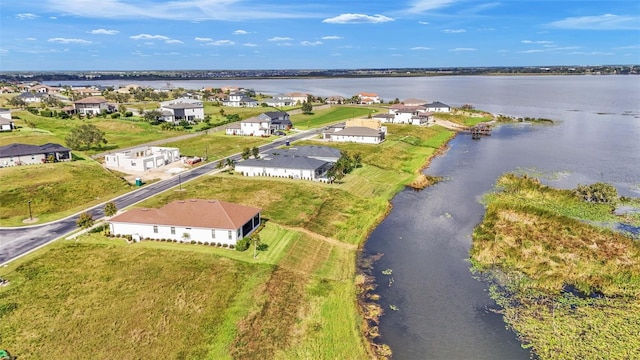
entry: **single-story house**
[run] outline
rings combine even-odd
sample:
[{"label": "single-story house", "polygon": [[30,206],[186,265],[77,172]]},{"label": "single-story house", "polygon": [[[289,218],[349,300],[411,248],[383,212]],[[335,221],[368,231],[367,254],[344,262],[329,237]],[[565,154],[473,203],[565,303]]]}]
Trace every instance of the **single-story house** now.
[{"label": "single-story house", "polygon": [[224,106],[239,107],[255,107],[259,106],[259,102],[256,100],[247,96],[243,93],[231,93],[228,100],[222,103]]},{"label": "single-story house", "polygon": [[409,98],[402,101],[401,102],[403,105],[408,106],[422,106],[427,103],[427,101],[420,99],[413,98]]},{"label": "single-story house", "polygon": [[343,96],[337,95],[333,95],[335,96],[330,96],[326,98],[326,103],[329,104],[342,104],[345,102],[345,98]]},{"label": "single-story house", "polygon": [[236,246],[238,240],[250,235],[259,227],[261,220],[261,209],[243,205],[216,200],[191,199],[174,201],[158,209],[148,208],[135,208],[113,217],[109,221],[110,233],[116,235],[131,235],[135,240],[150,239],[167,239],[188,242],[195,241],[205,243],[217,243]]},{"label": "single-story house", "polygon": [[436,101],[428,104],[425,104],[426,111],[431,112],[450,112],[452,108],[448,105],[441,102]]},{"label": "single-story house", "polygon": [[372,144],[378,144],[385,140],[386,132],[386,127],[382,127],[379,129],[373,129],[369,127],[359,126],[354,126],[350,127],[344,127],[343,129],[335,128],[328,129],[327,131],[323,132],[323,138],[330,140],[328,141],[343,142],[348,142]]},{"label": "single-story house", "polygon": [[307,157],[334,163],[338,161],[342,154],[341,150],[333,147],[325,146],[321,146],[311,145],[309,146],[303,146],[291,147],[284,149],[275,149],[268,152],[268,154],[279,154],[302,157]]},{"label": "single-story house", "polygon": [[304,156],[298,156],[282,150],[277,150],[258,159],[249,159],[238,162],[235,166],[235,171],[247,176],[263,176],[320,181],[326,180],[326,173],[333,167],[334,163],[327,161]]},{"label": "single-story house", "polygon": [[290,130],[293,126],[288,113],[281,111],[274,111],[272,112],[266,112],[259,115],[258,114],[258,118],[265,120],[270,121],[270,125],[271,133],[278,130]]},{"label": "single-story house", "polygon": [[96,115],[102,113],[104,109],[104,111],[109,111],[113,110],[109,105],[107,101],[104,97],[88,97],[74,101],[74,106],[76,114],[87,115]]},{"label": "single-story house", "polygon": [[71,160],[71,149],[64,147],[61,145],[52,143],[48,143],[41,146],[17,143],[15,143],[0,147],[0,167],[4,167],[20,165],[41,164],[53,159],[53,161],[67,161]]},{"label": "single-story house", "polygon": [[160,147],[150,146],[152,147],[144,147],[108,154],[104,158],[104,163],[107,168],[118,169],[132,171],[145,171],[154,168],[160,167],[176,161],[180,159],[180,152],[178,148]]},{"label": "single-story house", "polygon": [[284,98],[287,98],[293,101],[294,104],[301,104],[306,102],[309,94],[300,92],[292,92],[284,95]]},{"label": "single-story house", "polygon": [[31,103],[39,103],[43,101],[45,99],[49,98],[49,95],[45,93],[37,92],[21,92],[23,93],[19,94],[16,98],[21,100],[28,104]]},{"label": "single-story house", "polygon": [[178,99],[162,102],[160,105],[160,111],[162,114],[162,120],[176,124],[183,120],[187,121],[191,123],[204,120],[204,106],[202,101],[184,97]]},{"label": "single-story house", "polygon": [[265,99],[263,102],[269,106],[278,108],[279,107],[291,106],[295,105],[295,101],[287,97],[280,96],[276,96],[274,97],[269,99]]}]

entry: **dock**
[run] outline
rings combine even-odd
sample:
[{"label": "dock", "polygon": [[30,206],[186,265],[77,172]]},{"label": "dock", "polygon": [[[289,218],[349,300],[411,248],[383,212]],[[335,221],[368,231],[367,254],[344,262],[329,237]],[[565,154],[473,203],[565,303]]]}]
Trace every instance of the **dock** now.
[{"label": "dock", "polygon": [[491,134],[491,127],[489,124],[485,123],[480,123],[470,128],[469,130],[472,136],[472,140],[473,139],[479,140],[482,136],[490,136]]}]

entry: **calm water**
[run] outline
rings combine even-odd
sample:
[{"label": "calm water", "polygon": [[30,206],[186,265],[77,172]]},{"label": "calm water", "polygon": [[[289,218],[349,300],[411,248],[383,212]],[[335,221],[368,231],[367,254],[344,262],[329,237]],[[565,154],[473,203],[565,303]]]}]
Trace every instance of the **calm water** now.
[{"label": "calm water", "polygon": [[[631,76],[520,77],[465,77],[271,80],[175,81],[172,86],[193,89],[205,87],[239,86],[270,94],[304,91],[319,96],[341,95],[349,98],[360,91],[377,92],[384,100],[414,98],[444,102],[454,106],[470,103],[480,109],[509,115],[550,118],[559,121],[555,126],[537,126],[522,124],[497,127],[492,136],[476,142],[461,134],[450,143],[450,148],[443,156],[436,158],[425,172],[432,175],[445,176],[447,180],[421,192],[403,191],[393,199],[393,210],[371,235],[364,252],[385,254],[374,268],[380,283],[381,303],[387,310],[380,327],[384,342],[392,347],[395,359],[527,359],[529,354],[520,348],[514,334],[506,330],[500,316],[486,310],[495,306],[486,293],[486,284],[473,279],[469,270],[468,255],[473,227],[481,221],[484,210],[479,200],[483,193],[490,191],[497,177],[508,171],[526,170],[549,175],[545,182],[556,187],[572,188],[579,184],[604,181],[614,184],[622,195],[640,196],[640,77]],[[393,284],[387,287],[389,277],[380,273],[386,269],[392,269]],[[136,82],[160,88],[165,87],[167,82]],[[398,311],[389,310],[389,305],[397,305]],[[103,84],[126,84],[122,82],[99,82]]]}]

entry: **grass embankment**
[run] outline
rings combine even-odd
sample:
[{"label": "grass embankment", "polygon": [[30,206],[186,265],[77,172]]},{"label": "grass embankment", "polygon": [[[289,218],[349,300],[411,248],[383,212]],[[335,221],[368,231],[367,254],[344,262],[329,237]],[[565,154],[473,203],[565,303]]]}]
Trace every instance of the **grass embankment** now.
[{"label": "grass embankment", "polygon": [[90,160],[78,161],[27,166],[19,166],[0,169],[0,176],[2,180],[0,184],[0,226],[22,226],[24,220],[29,218],[28,207],[28,201],[30,200],[33,217],[38,219],[37,223],[42,223],[65,217],[93,205],[101,203],[133,189],[129,183],[102,168],[100,164]]},{"label": "grass embankment", "polygon": [[[326,184],[275,178],[251,178],[228,174],[204,177],[185,184],[182,191],[171,191],[144,202],[139,206],[158,207],[180,198],[213,198],[261,207],[267,224],[259,235],[269,248],[253,260],[252,251],[240,252],[208,246],[149,241],[129,245],[117,239],[109,239],[97,234],[86,235],[75,241],[61,241],[1,270],[0,276],[11,280],[11,285],[0,289],[0,342],[13,353],[26,358],[103,358],[122,357],[151,358],[166,357],[224,359],[274,358],[279,359],[363,359],[369,357],[362,335],[362,319],[354,297],[358,290],[354,281],[357,250],[368,234],[385,215],[393,194],[411,181],[429,156],[453,134],[439,127],[406,129],[394,126],[395,134],[381,146],[344,145],[340,148],[362,152],[364,165],[347,176],[342,184]],[[414,141],[406,141],[410,132]]]},{"label": "grass embankment", "polygon": [[[491,294],[503,308],[505,320],[535,352],[541,359],[631,359],[640,356],[637,335],[640,331],[640,244],[621,234],[586,223],[582,220],[607,222],[612,220],[611,205],[587,203],[574,196],[571,191],[554,189],[541,185],[535,180],[505,174],[497,183],[500,191],[488,197],[488,207],[483,223],[474,230],[471,257],[475,270],[488,274],[500,286],[492,286]],[[576,289],[587,296],[573,293],[570,289]]]},{"label": "grass embankment", "polygon": [[474,111],[459,111],[455,113],[434,113],[434,117],[438,119],[446,120],[457,124],[470,127],[478,124],[482,122],[487,122],[493,120],[493,116],[489,113]]}]

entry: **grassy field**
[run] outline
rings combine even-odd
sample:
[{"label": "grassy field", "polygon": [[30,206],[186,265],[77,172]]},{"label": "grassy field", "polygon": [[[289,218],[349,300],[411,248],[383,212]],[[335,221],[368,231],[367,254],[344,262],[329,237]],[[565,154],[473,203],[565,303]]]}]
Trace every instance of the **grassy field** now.
[{"label": "grassy field", "polygon": [[295,127],[302,130],[307,130],[313,128],[321,127],[330,124],[349,119],[363,117],[371,113],[375,113],[376,108],[366,107],[350,107],[334,106],[327,109],[313,111],[313,114],[308,115],[304,114],[300,114],[291,116],[291,120]]},{"label": "grassy field", "polygon": [[473,126],[479,123],[493,120],[493,117],[489,114],[485,114],[477,112],[471,113],[464,112],[466,113],[451,114],[453,113],[438,113],[434,114],[435,117],[444,120],[450,121],[460,125],[469,126]]},{"label": "grassy field", "polygon": [[483,223],[474,231],[471,255],[475,270],[489,276],[495,283],[491,290],[492,297],[503,307],[505,320],[541,359],[571,359],[584,358],[631,359],[640,356],[637,337],[640,329],[640,244],[622,234],[588,224],[583,221],[611,221],[611,205],[586,203],[573,196],[569,191],[557,190],[541,185],[537,181],[506,174],[497,182],[500,191],[488,197],[488,208]]},{"label": "grassy field", "polygon": [[198,156],[203,157],[206,153],[209,159],[214,159],[223,158],[242,151],[246,147],[252,148],[266,144],[274,140],[274,137],[268,138],[245,136],[236,136],[226,135],[224,131],[211,133],[195,137],[185,140],[176,141],[163,144],[163,146],[172,147],[178,147],[183,155],[192,156]]},{"label": "grassy field", "polygon": [[101,165],[91,160],[66,162],[28,166],[19,166],[0,169],[0,176],[3,180],[0,184],[0,226],[17,226],[26,225],[22,222],[29,217],[27,203],[30,199],[33,217],[38,219],[37,224],[61,218],[100,203],[131,190],[132,186],[122,179],[103,169]]},{"label": "grassy field", "polygon": [[[26,111],[16,111],[13,115],[20,118],[15,120],[16,126],[20,126],[19,130],[0,134],[0,146],[16,142],[35,144],[43,144],[47,142],[54,142],[65,145],[65,138],[71,129],[85,123],[93,124],[104,132],[108,143],[101,149],[93,149],[85,153],[94,154],[106,150],[118,149],[185,134],[185,132],[161,130],[159,126],[154,126],[146,122],[115,119],[94,118],[85,120],[50,118],[34,115]],[[28,127],[27,122],[35,124],[35,129]]]},{"label": "grassy field", "polygon": [[370,358],[362,331],[362,320],[356,300],[355,260],[359,246],[388,210],[391,196],[415,178],[429,156],[453,134],[442,128],[422,128],[394,126],[388,140],[381,146],[345,144],[339,148],[363,153],[363,165],[336,185],[276,178],[250,178],[235,174],[222,174],[203,177],[185,184],[182,191],[168,191],[137,206],[159,207],[175,199],[212,198],[261,207],[266,225],[259,235],[268,248],[254,260],[252,250],[240,252],[210,246],[148,241],[132,244],[98,234],[84,235],[73,241],[60,241],[0,270],[0,276],[11,280],[11,285],[0,289],[0,344],[22,358],[82,358],[89,354],[93,358],[134,357],[142,359],[169,358],[226,359],[362,359]]}]

